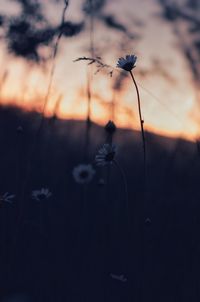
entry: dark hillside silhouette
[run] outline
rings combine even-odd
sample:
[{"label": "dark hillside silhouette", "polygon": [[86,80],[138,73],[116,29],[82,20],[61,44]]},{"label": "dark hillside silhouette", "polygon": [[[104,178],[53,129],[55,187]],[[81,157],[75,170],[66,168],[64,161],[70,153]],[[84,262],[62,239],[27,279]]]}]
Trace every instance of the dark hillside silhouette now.
[{"label": "dark hillside silhouette", "polygon": [[[124,191],[120,176],[114,165],[111,170],[111,190],[108,200],[105,186],[99,184],[100,178],[106,180],[106,172],[101,169],[97,170],[94,181],[84,189],[75,182],[72,176],[73,167],[83,162],[83,154],[85,131],[85,123],[81,121],[66,121],[53,118],[46,118],[32,153],[33,143],[41,118],[37,113],[26,113],[16,108],[2,107],[0,111],[0,128],[1,150],[0,162],[1,170],[0,186],[1,194],[8,192],[16,195],[14,204],[5,204],[0,208],[1,226],[1,251],[0,292],[2,302],[8,294],[24,293],[34,301],[96,301],[139,301],[142,294],[144,300],[159,302],[186,301],[199,301],[200,242],[199,237],[200,215],[200,199],[199,182],[200,160],[195,144],[187,141],[163,137],[150,133],[146,133],[148,153],[148,179],[147,192],[144,203],[142,189],[142,151],[140,132],[118,129],[114,137],[114,141],[118,147],[117,159],[127,175],[130,209],[131,231],[127,232]],[[94,162],[96,151],[106,140],[103,127],[93,124],[91,131],[90,161]],[[40,204],[31,198],[31,190],[47,187],[52,193],[51,197]],[[22,196],[24,196],[23,215],[17,235],[18,214]],[[113,278],[109,274],[124,275],[127,279],[126,283]],[[31,155],[30,172],[27,178],[27,164]],[[145,206],[145,215],[141,215],[143,206]],[[24,183],[26,184],[24,194],[22,194]],[[42,214],[42,225],[40,220]]]}]

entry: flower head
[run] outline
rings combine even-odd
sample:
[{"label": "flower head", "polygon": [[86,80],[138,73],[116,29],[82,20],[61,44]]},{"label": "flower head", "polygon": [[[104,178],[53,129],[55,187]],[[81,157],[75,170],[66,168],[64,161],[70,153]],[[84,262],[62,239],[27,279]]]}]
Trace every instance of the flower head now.
[{"label": "flower head", "polygon": [[131,71],[135,66],[135,65],[137,58],[135,55],[126,55],[126,57],[124,58],[122,57],[118,59],[117,67],[122,69],[126,71]]},{"label": "flower head", "polygon": [[93,178],[95,174],[96,173],[91,164],[80,164],[73,169],[72,173],[74,178],[77,183],[82,184],[87,184],[92,181]]},{"label": "flower head", "polygon": [[52,195],[52,194],[49,190],[48,188],[42,188],[39,190],[33,190],[32,193],[32,199],[36,200],[37,201],[42,201],[47,199],[51,197]]},{"label": "flower head", "polygon": [[12,204],[13,202],[13,200],[15,196],[14,194],[10,194],[7,192],[2,195],[0,195],[0,207],[3,203],[7,203]]},{"label": "flower head", "polygon": [[116,146],[111,144],[104,144],[102,148],[100,149],[99,149],[98,153],[95,158],[95,161],[98,166],[104,166],[112,163],[116,154]]}]

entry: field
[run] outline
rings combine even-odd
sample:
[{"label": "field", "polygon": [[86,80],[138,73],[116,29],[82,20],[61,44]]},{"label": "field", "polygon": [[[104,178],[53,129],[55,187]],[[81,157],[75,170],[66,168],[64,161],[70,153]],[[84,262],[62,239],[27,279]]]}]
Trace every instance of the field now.
[{"label": "field", "polygon": [[[83,162],[84,139],[87,125],[82,121],[64,121],[57,119],[45,119],[33,153],[31,152],[37,127],[41,119],[38,113],[26,113],[17,108],[2,107],[0,112],[1,161],[1,188],[15,195],[12,203],[3,203],[1,210],[1,288],[1,299],[9,293],[25,293],[35,301],[140,301],[145,298],[151,301],[198,301],[199,293],[199,231],[200,215],[198,177],[200,163],[196,145],[187,141],[168,138],[149,133],[146,134],[148,157],[147,161],[148,173],[148,182],[145,197],[142,188],[143,173],[140,168],[142,164],[140,133],[130,130],[117,129],[113,139],[119,147],[116,158],[125,171],[128,185],[130,223],[128,226],[123,183],[120,174],[113,163],[110,167],[110,181],[107,185],[107,168],[95,168],[96,173],[91,183],[84,185],[77,184],[72,175],[73,167]],[[95,158],[95,154],[106,138],[105,129],[92,123],[90,131],[91,144],[89,151],[90,162]],[[32,191],[43,187],[49,189],[52,195],[48,198],[38,202],[31,197]],[[31,172],[27,172],[27,164],[31,155]],[[18,218],[23,207],[22,219]]]},{"label": "field", "polygon": [[200,0],[143,0],[70,0],[1,0],[0,11],[0,172],[0,302],[200,302],[200,190],[199,186],[200,172],[200,106],[200,37]]}]

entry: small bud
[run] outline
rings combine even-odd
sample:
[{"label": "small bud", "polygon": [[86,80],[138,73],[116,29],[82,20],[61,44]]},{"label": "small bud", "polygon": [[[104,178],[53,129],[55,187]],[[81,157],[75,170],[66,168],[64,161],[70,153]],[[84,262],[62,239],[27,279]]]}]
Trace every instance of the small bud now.
[{"label": "small bud", "polygon": [[145,220],[145,224],[148,226],[151,225],[151,221],[152,222],[150,218],[146,218]]},{"label": "small bud", "polygon": [[116,127],[113,121],[109,121],[106,125],[105,127],[105,131],[109,133],[110,134],[114,134],[115,130],[116,132]]},{"label": "small bud", "polygon": [[18,126],[17,129],[17,133],[22,133],[23,131],[23,127],[22,126]]}]

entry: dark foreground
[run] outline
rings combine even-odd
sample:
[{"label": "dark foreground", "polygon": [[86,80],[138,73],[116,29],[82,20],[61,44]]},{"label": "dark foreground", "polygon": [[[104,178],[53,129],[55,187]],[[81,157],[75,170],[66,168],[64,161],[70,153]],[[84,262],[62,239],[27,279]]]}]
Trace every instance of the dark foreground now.
[{"label": "dark foreground", "polygon": [[[115,167],[111,166],[110,185],[99,185],[99,178],[106,180],[107,170],[98,170],[93,181],[86,187],[81,186],[75,182],[72,176],[73,167],[85,161],[84,149],[85,123],[76,121],[62,121],[51,119],[46,120],[33,148],[33,144],[40,117],[36,114],[25,114],[15,109],[0,109],[0,130],[1,148],[0,165],[1,169],[0,186],[0,194],[8,192],[16,195],[13,204],[3,203],[0,209],[1,232],[0,237],[0,301],[75,302],[131,301],[174,302],[200,302],[200,296],[200,164],[200,158],[195,144],[184,141],[160,137],[147,132],[148,180],[146,195],[143,190],[142,159],[142,151],[139,133],[128,130],[117,130],[114,140],[119,147],[117,159],[126,174],[128,184],[130,225],[128,227],[123,183],[120,175]],[[87,162],[93,162],[96,151],[105,141],[104,128],[93,125],[91,129],[91,141]],[[37,202],[31,198],[31,191],[47,186],[52,193],[52,197],[42,202]],[[119,278],[112,277],[111,273]]]}]

